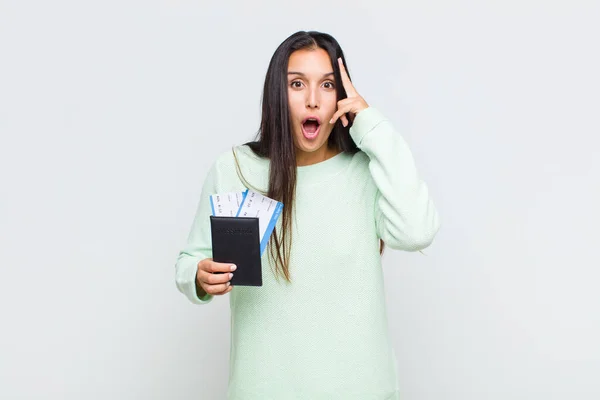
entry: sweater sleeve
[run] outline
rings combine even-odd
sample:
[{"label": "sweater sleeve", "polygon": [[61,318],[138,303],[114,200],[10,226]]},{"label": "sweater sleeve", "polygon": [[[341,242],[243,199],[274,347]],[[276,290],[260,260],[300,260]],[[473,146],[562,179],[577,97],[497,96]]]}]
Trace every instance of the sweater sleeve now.
[{"label": "sweater sleeve", "polygon": [[209,216],[212,215],[209,195],[217,193],[217,181],[218,176],[217,163],[215,162],[210,169],[204,181],[196,211],[186,244],[179,254],[175,266],[177,288],[194,304],[207,304],[213,300],[214,295],[206,294],[202,297],[199,297],[196,288],[196,284],[197,264],[203,259],[212,257],[212,248],[210,232],[210,221]]},{"label": "sweater sleeve", "polygon": [[350,134],[356,144],[369,158],[369,170],[377,189],[375,200],[375,222],[378,235],[390,248],[409,251],[416,251],[429,247],[440,227],[439,217],[426,185],[419,177],[411,151],[403,138],[393,127],[390,121],[378,110],[371,106],[357,113],[350,129]]}]

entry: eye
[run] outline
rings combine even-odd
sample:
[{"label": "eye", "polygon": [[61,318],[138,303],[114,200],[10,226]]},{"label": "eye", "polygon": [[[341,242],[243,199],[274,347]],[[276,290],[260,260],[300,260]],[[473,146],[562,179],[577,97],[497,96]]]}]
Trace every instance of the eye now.
[{"label": "eye", "polygon": [[325,88],[331,89],[335,88],[335,84],[331,81],[328,81],[324,83],[324,85],[328,85],[330,86]]},{"label": "eye", "polygon": [[[291,87],[294,88],[300,88],[302,84],[302,82],[297,80],[296,81],[292,81],[290,84]],[[295,84],[299,84],[300,85],[295,85]]]}]

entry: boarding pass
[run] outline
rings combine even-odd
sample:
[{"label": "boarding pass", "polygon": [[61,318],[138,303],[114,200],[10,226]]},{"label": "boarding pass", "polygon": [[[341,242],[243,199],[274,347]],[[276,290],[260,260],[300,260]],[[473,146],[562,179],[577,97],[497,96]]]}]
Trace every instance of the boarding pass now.
[{"label": "boarding pass", "polygon": [[260,254],[262,256],[277,221],[282,211],[283,205],[282,203],[247,189],[242,192],[231,192],[220,194],[214,194],[209,197],[213,216],[247,217],[255,217],[259,219],[260,249]]}]

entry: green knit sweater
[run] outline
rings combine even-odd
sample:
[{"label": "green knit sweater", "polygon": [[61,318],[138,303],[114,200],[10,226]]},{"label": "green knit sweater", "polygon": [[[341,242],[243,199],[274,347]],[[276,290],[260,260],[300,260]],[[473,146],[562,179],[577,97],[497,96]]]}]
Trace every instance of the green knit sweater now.
[{"label": "green knit sweater", "polygon": [[[377,109],[370,107],[356,114],[350,134],[361,151],[353,155],[342,153],[322,162],[297,168],[297,183],[290,263],[291,283],[276,278],[267,251],[262,255],[263,287],[234,287],[229,294],[231,317],[231,332],[228,392],[222,396],[232,400],[303,399],[383,400],[399,398],[396,358],[389,334],[379,242],[380,237],[389,248],[414,252],[429,246],[440,227],[438,214],[424,182],[419,178],[411,152],[404,139]],[[180,253],[175,266],[177,288],[194,304],[209,304],[213,299],[213,295],[197,296],[195,281],[198,261],[212,256],[209,217],[211,213],[209,194],[246,190],[237,174],[232,152],[228,151],[217,157],[204,182],[197,210],[186,245]],[[268,184],[269,160],[258,157],[244,144],[235,148],[244,176],[255,188],[266,191]],[[281,229],[281,217],[276,225],[278,233]]]}]

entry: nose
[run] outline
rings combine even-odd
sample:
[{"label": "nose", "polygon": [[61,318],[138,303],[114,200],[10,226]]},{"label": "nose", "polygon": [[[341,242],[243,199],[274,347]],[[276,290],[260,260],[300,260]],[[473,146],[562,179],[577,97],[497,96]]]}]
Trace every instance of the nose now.
[{"label": "nose", "polygon": [[307,95],[306,104],[307,108],[319,108],[320,99],[319,98],[319,93],[318,89],[310,89],[307,91]]}]

